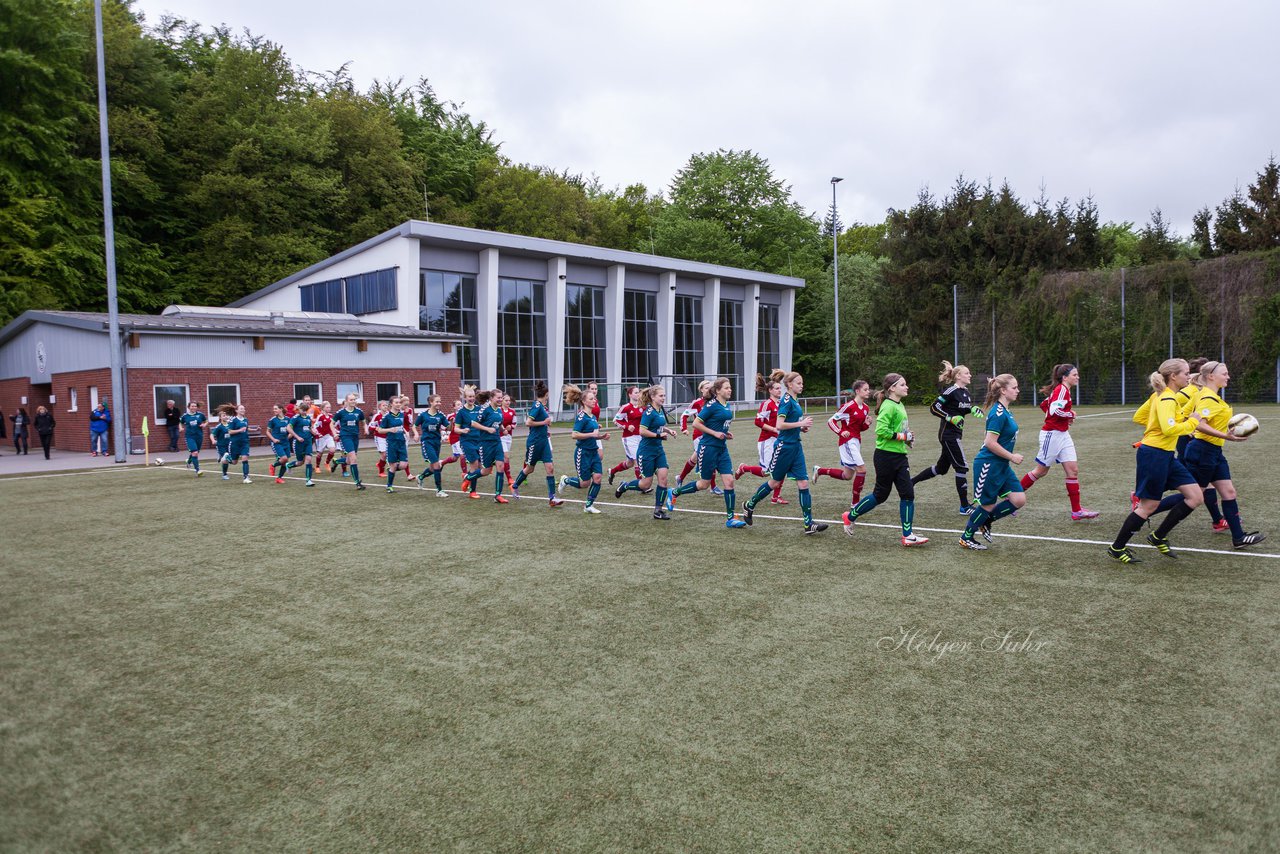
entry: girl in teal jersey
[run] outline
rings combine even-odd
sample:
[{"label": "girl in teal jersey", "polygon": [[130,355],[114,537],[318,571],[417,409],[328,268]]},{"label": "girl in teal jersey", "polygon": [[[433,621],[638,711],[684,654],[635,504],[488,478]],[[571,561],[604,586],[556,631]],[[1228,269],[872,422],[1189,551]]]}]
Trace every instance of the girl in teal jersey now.
[{"label": "girl in teal jersey", "polygon": [[385,438],[386,456],[386,491],[390,493],[394,492],[393,486],[396,471],[402,470],[408,473],[408,460],[406,418],[403,411],[401,398],[393,396],[389,402],[389,408],[374,429],[378,436]]},{"label": "girl in teal jersey", "polygon": [[1026,503],[1024,488],[1012,466],[1023,464],[1023,455],[1014,451],[1019,426],[1008,408],[1019,395],[1018,381],[1010,374],[1002,374],[990,379],[985,405],[988,414],[984,443],[974,460],[974,484],[976,509],[971,513],[959,542],[962,547],[971,550],[986,550],[986,546],[975,539],[974,534],[980,531],[987,542],[992,542],[991,523],[1014,513]]},{"label": "girl in teal jersey", "polygon": [[502,493],[504,485],[503,455],[500,436],[503,419],[501,410],[502,394],[496,390],[486,390],[477,393],[476,402],[480,408],[479,415],[472,421],[470,430],[478,431],[480,438],[478,445],[478,465],[468,476],[469,484],[469,498],[478,498],[478,478],[493,473],[495,477],[494,503],[507,504],[508,500]]},{"label": "girl in teal jersey", "polygon": [[827,529],[827,524],[814,523],[812,516],[812,501],[807,467],[801,442],[801,434],[812,426],[812,418],[805,415],[798,401],[804,385],[802,376],[794,371],[783,375],[782,382],[786,390],[779,403],[775,425],[778,437],[770,462],[768,479],[744,505],[744,523],[751,526],[755,505],[768,494],[779,489],[788,476],[796,480],[805,534],[819,533]]},{"label": "girl in teal jersey", "polygon": [[566,406],[579,406],[571,434],[576,443],[574,453],[577,472],[577,477],[562,476],[560,480],[560,491],[567,487],[582,488],[585,483],[588,489],[587,500],[584,506],[584,513],[597,514],[601,512],[594,504],[601,488],[603,472],[599,447],[601,442],[608,439],[610,434],[601,432],[598,421],[594,414],[598,402],[595,394],[592,390],[583,391],[575,385],[569,384],[564,387],[564,401]]},{"label": "girl in teal jersey", "polygon": [[420,488],[429,474],[433,475],[437,497],[444,498],[449,494],[443,490],[441,470],[440,453],[442,436],[449,430],[449,416],[440,409],[441,395],[431,394],[428,398],[428,407],[415,418],[414,425],[420,438],[420,445],[425,467],[417,478]]},{"label": "girl in teal jersey", "polygon": [[533,471],[538,462],[543,462],[550,507],[554,509],[559,507],[565,502],[556,496],[556,488],[551,444],[548,433],[552,418],[548,408],[549,389],[545,381],[539,380],[534,383],[535,402],[526,415],[526,424],[528,431],[526,442],[526,452],[523,466],[516,476],[512,486],[512,498],[520,499],[519,488]]},{"label": "girl in teal jersey", "polygon": [[181,416],[180,422],[184,429],[186,443],[189,455],[187,464],[188,468],[193,467],[197,477],[201,475],[199,464],[199,454],[204,438],[204,425],[208,419],[200,410],[198,401],[190,401],[187,406],[187,412]]},{"label": "girl in teal jersey", "polygon": [[896,489],[898,493],[903,546],[911,547],[927,543],[929,539],[913,533],[914,493],[907,456],[915,437],[909,426],[905,409],[900,402],[910,393],[905,378],[895,372],[884,377],[881,391],[876,392],[876,446],[874,454],[875,482],[873,494],[864,498],[843,516],[845,534],[853,536],[855,520],[887,500],[892,490]]},{"label": "girl in teal jersey", "polygon": [[720,472],[727,517],[725,527],[731,529],[744,528],[748,524],[735,516],[736,500],[734,470],[726,443],[734,437],[730,429],[734,413],[729,406],[733,392],[731,383],[727,378],[720,377],[713,382],[711,388],[712,398],[699,410],[694,423],[695,432],[701,433],[697,455],[699,474],[698,479],[684,484],[677,488],[672,495],[672,503],[680,496],[713,486],[715,473]]},{"label": "girl in teal jersey", "polygon": [[665,408],[665,389],[659,384],[640,391],[637,400],[642,412],[639,428],[640,441],[637,447],[635,458],[640,469],[640,478],[623,483],[615,492],[615,497],[619,498],[627,491],[646,491],[657,481],[653,519],[666,521],[670,519],[667,506],[669,469],[663,442],[676,434],[669,426]]},{"label": "girl in teal jersey", "polygon": [[367,423],[365,413],[356,406],[357,398],[356,393],[350,393],[345,397],[344,406],[334,414],[334,421],[338,426],[338,442],[343,453],[342,465],[345,476],[348,466],[358,492],[365,489],[360,478],[358,464],[358,451],[361,425]]},{"label": "girl in teal jersey", "polygon": [[249,425],[247,418],[247,411],[245,405],[240,403],[235,409],[235,415],[228,424],[228,432],[231,440],[228,452],[224,459],[227,463],[239,461],[242,467],[243,483],[248,484],[252,483],[249,472],[249,455],[250,451],[248,431]]},{"label": "girl in teal jersey", "polygon": [[268,434],[275,460],[268,471],[275,477],[276,484],[284,484],[284,476],[290,457],[289,443],[290,437],[288,432],[290,420],[284,416],[284,408],[278,404],[273,406],[273,417],[267,421]]}]

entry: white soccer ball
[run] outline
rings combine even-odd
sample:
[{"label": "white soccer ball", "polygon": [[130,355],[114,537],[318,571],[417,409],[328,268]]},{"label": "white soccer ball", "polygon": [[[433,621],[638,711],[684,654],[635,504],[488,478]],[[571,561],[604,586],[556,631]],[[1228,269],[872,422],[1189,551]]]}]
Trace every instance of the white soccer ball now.
[{"label": "white soccer ball", "polygon": [[1230,429],[1233,434],[1240,437],[1247,437],[1257,432],[1260,426],[1258,420],[1253,415],[1246,413],[1241,413],[1233,416],[1228,423]]},{"label": "white soccer ball", "polygon": [[159,466],[160,466],[164,465],[165,461],[161,458],[157,457],[154,462],[154,465]]}]

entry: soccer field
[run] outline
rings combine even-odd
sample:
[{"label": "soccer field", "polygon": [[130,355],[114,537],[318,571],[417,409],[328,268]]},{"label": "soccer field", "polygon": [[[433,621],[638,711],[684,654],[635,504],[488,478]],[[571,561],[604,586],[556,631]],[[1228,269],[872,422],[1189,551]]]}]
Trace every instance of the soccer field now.
[{"label": "soccer field", "polygon": [[[650,519],[651,498],[601,491],[602,516],[583,515],[580,502],[549,510],[540,471],[508,507],[408,488],[385,494],[364,452],[365,493],[335,475],[276,486],[256,460],[253,485],[190,476],[180,465],[0,480],[4,558],[0,584],[0,850],[195,850],[1280,851],[1280,490],[1273,477],[1280,407],[1249,406],[1263,426],[1252,440],[1228,448],[1246,526],[1274,537],[1242,553],[1198,510],[1172,534],[1177,560],[1140,547],[1141,564],[1123,568],[1104,553],[1127,511],[1137,428],[1119,408],[1084,408],[1075,426],[1084,502],[1103,516],[1071,523],[1060,469],[1036,483],[1020,516],[1000,521],[989,552],[965,552],[955,544],[961,525],[951,474],[920,484],[915,527],[933,541],[913,550],[898,545],[896,497],[860,522],[852,539],[838,528],[804,537],[797,507],[763,504],[752,529],[725,530],[721,498],[685,495],[670,523]],[[833,522],[848,505],[848,484],[823,478],[815,486],[815,517]],[[936,460],[935,420],[917,407],[913,472]],[[804,440],[809,464],[835,465],[834,438],[818,426]],[[1020,452],[1033,454],[1040,410],[1019,406]],[[729,443],[735,462],[754,462],[754,432]],[[555,452],[566,474],[570,441],[559,437]],[[748,476],[738,491],[740,504],[759,482]],[[971,459],[981,438],[972,428],[965,442]],[[682,437],[668,453],[673,463],[689,446]],[[606,445],[606,466],[622,451]]]}]

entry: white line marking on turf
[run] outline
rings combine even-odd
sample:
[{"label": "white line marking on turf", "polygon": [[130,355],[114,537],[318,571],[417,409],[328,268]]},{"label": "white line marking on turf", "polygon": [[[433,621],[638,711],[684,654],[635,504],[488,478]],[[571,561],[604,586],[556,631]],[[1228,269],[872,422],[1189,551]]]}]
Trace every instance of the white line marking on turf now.
[{"label": "white line marking on turf", "polygon": [[79,476],[117,472],[133,472],[146,470],[148,467],[142,464],[129,464],[118,467],[95,469],[84,469],[55,473],[32,475],[17,475],[0,477],[0,485],[7,482],[60,477]]},{"label": "white line marking on turf", "polygon": [[1121,410],[1108,412],[1085,414],[1087,415],[1076,415],[1077,420],[1078,419],[1123,415],[1130,415],[1137,410],[1136,406],[1134,409]]},{"label": "white line marking on turf", "polygon": [[[993,536],[1000,538],[1105,546],[1110,546],[1112,541],[1099,541],[1086,539],[1000,532]],[[1280,553],[1266,553],[1246,551],[1213,549],[1179,546],[1176,551],[1181,552],[1274,559],[1280,559]],[[595,505],[647,511],[652,514],[652,505],[632,505],[619,502],[596,500]],[[755,513],[752,518],[794,523],[800,523],[800,516],[788,517]],[[723,510],[709,510],[677,507],[674,512],[723,516]],[[900,525],[859,521],[856,527],[900,530]],[[914,529],[931,533],[962,534],[964,530],[914,526]],[[313,481],[317,484],[354,487],[352,481],[322,479]],[[408,479],[415,485],[401,487],[405,491],[434,493],[434,489],[417,487],[416,477]],[[545,499],[523,496],[518,499],[510,499],[512,504],[519,504],[530,501],[539,503]],[[585,505],[585,500],[560,496],[565,504]],[[834,526],[842,526],[842,520],[813,518],[815,522],[824,522]],[[1155,549],[1144,543],[1131,543],[1130,548]],[[287,474],[284,479],[305,482],[306,478]],[[188,470],[164,467],[164,469],[184,474],[191,474]],[[450,495],[467,495],[464,491],[445,489]],[[383,482],[379,479],[378,485],[385,489]],[[492,502],[492,495],[483,493]]]}]

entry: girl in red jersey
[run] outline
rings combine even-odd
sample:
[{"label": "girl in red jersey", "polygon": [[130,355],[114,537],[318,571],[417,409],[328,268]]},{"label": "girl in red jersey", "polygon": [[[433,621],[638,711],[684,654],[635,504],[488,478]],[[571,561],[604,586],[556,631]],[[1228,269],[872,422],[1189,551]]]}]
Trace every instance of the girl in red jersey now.
[{"label": "girl in red jersey", "polygon": [[377,402],[377,410],[366,426],[366,435],[374,438],[375,446],[379,453],[379,458],[377,464],[378,476],[386,478],[386,440],[384,435],[378,432],[377,428],[381,420],[391,410],[388,400],[383,400]]},{"label": "girl in red jersey", "polygon": [[500,435],[504,458],[504,473],[508,483],[512,482],[510,464],[511,452],[513,441],[516,417],[512,399],[509,394],[503,393],[501,400],[501,412],[503,419]]},{"label": "girl in red jersey", "polygon": [[[710,399],[712,380],[704,380],[698,384],[698,396],[681,415],[681,433],[687,435],[692,421],[696,421],[696,416],[702,408]],[[676,489],[681,486],[685,477],[692,471],[696,464],[701,431],[694,426],[692,436],[692,454],[685,464],[680,475],[676,481]]]},{"label": "girl in red jersey", "polygon": [[[758,374],[756,383],[757,391],[765,396],[765,400],[761,403],[754,421],[755,425],[761,429],[758,438],[758,465],[740,465],[735,475],[735,481],[748,473],[760,477],[768,477],[779,433],[776,424],[779,404],[784,390],[782,380],[786,373],[779,369],[774,369],[768,378]],[[771,503],[782,505],[790,503],[781,497],[781,482],[779,482],[771,498]]]},{"label": "girl in red jersey", "polygon": [[316,438],[316,466],[327,466],[330,473],[335,470],[334,458],[336,450],[336,436],[333,428],[332,407],[329,402],[321,402],[320,410],[314,421],[313,432]]},{"label": "girl in red jersey", "polygon": [[457,432],[455,424],[457,413],[463,406],[461,398],[454,401],[453,411],[448,415],[450,430],[446,440],[450,448],[450,456],[440,461],[441,467],[459,461],[463,459],[463,452],[461,446],[461,434]]},{"label": "girl in red jersey", "polygon": [[637,478],[641,477],[637,461],[637,451],[641,438],[639,430],[644,411],[641,405],[641,390],[634,386],[628,389],[628,402],[619,409],[614,418],[615,424],[622,428],[622,442],[625,456],[624,460],[610,469],[608,473],[608,484],[612,485],[617,474],[633,467]]},{"label": "girl in red jersey", "polygon": [[851,387],[852,397],[827,421],[827,426],[837,437],[841,468],[814,467],[813,482],[823,475],[843,480],[852,480],[852,493],[851,506],[856,506],[861,498],[861,491],[865,483],[866,468],[861,449],[861,433],[872,426],[873,420],[868,404],[871,393],[869,383],[859,378]]},{"label": "girl in red jersey", "polygon": [[1071,364],[1059,364],[1053,370],[1051,383],[1039,390],[1044,397],[1040,405],[1046,416],[1040,434],[1040,440],[1035,459],[1037,466],[1021,478],[1021,486],[1025,492],[1056,463],[1061,463],[1066,480],[1066,489],[1071,505],[1071,517],[1074,522],[1098,517],[1098,512],[1082,507],[1080,499],[1078,462],[1074,443],[1068,431],[1075,417],[1072,407],[1072,392],[1079,384],[1079,370]]}]

